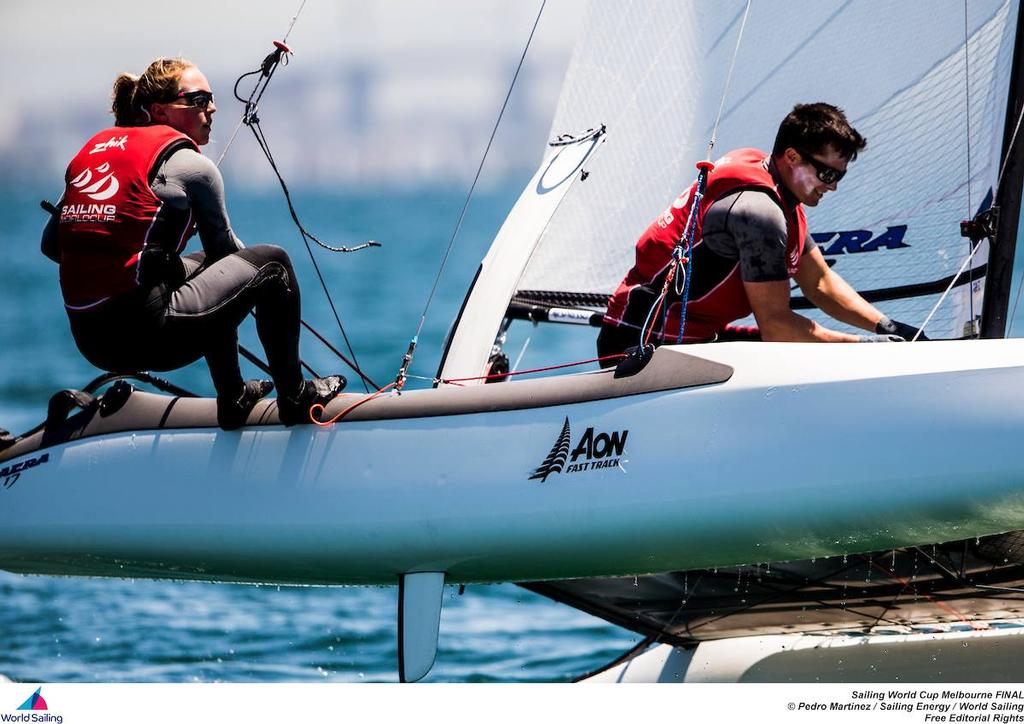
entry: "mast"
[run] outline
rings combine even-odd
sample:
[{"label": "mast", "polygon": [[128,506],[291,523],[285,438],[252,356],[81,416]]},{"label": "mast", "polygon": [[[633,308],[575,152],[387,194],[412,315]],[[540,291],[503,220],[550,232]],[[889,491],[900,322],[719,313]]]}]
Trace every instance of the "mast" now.
[{"label": "mast", "polygon": [[999,209],[996,242],[989,250],[988,271],[982,313],[982,338],[1000,338],[1006,335],[1019,221],[1022,186],[1024,182],[1024,139],[1019,138],[1011,149],[1010,144],[1019,117],[1024,107],[1024,25],[1024,16],[1018,8],[1013,57],[1001,158],[1007,158],[1005,170],[999,186],[998,196],[992,201]]}]

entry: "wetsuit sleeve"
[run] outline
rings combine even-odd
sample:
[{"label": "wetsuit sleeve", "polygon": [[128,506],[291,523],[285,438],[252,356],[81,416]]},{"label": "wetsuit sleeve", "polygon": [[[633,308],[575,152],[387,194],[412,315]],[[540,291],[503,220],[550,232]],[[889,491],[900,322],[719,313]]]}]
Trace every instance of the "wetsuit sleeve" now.
[{"label": "wetsuit sleeve", "polygon": [[152,186],[154,193],[166,204],[180,210],[191,209],[196,224],[199,236],[208,258],[211,262],[242,249],[244,245],[233,232],[226,210],[223,179],[219,170],[211,160],[192,149],[184,148],[173,153],[159,169]]},{"label": "wetsuit sleeve", "polygon": [[780,281],[788,279],[786,256],[787,237],[785,216],[779,205],[765,193],[754,190],[746,190],[721,198],[711,206],[705,216],[702,231],[702,238],[710,250],[723,257],[739,261],[741,277],[746,282]]},{"label": "wetsuit sleeve", "polygon": [[814,240],[809,231],[805,236],[803,250],[801,256],[805,256],[814,249],[818,247],[817,243]]},{"label": "wetsuit sleeve", "polygon": [[60,259],[60,255],[57,232],[59,224],[58,217],[51,214],[44,228],[41,239],[41,250],[43,254],[53,261],[59,263]]}]

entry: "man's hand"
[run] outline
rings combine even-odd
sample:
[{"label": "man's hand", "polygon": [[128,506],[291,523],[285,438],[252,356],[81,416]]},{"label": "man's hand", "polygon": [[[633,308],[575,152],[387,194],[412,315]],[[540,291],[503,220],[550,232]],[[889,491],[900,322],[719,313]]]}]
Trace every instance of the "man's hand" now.
[{"label": "man's hand", "polygon": [[928,339],[919,329],[910,325],[894,320],[889,319],[887,316],[882,316],[876,326],[876,332],[880,335],[896,335],[907,341],[912,341],[915,337],[919,340],[927,341]]}]

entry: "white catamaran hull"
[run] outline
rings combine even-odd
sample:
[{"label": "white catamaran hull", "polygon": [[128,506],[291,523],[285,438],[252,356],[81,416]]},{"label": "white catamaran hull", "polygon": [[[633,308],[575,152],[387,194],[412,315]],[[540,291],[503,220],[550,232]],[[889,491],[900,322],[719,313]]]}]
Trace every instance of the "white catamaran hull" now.
[{"label": "white catamaran hull", "polygon": [[[608,399],[535,407],[530,396],[543,385],[616,384],[609,373],[456,389],[427,390],[370,402],[348,421],[326,429],[266,425],[227,433],[215,428],[141,429],[72,440],[1,461],[0,468],[22,467],[17,479],[0,488],[0,568],[24,572],[307,583],[388,584],[407,571],[444,571],[448,582],[531,580],[639,574],[746,563],[792,560],[933,543],[1024,528],[1024,458],[1014,452],[1024,426],[1024,339],[879,345],[717,344],[684,350],[734,369],[726,381]],[[373,420],[374,407],[428,404],[431,399],[520,395],[523,408],[448,414]],[[535,476],[562,442],[566,450],[562,469]],[[660,362],[695,358],[665,347],[639,379]],[[177,406],[212,404],[181,399]]]},{"label": "white catamaran hull", "polygon": [[696,683],[769,682],[862,683],[1021,682],[1019,661],[1024,652],[1024,626],[1020,620],[998,622],[974,630],[969,625],[929,627],[925,630],[888,631],[874,635],[794,635],[754,636],[704,642],[692,648],[673,647],[667,644],[655,645],[639,654],[584,679],[587,683]]}]

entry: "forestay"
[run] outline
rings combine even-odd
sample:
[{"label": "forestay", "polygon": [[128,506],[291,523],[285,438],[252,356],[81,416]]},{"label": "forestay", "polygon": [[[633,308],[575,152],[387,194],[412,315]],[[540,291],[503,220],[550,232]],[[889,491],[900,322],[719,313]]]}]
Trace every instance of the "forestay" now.
[{"label": "forestay", "polygon": [[[770,151],[779,121],[798,102],[826,101],[841,106],[869,143],[836,192],[808,212],[810,229],[826,257],[861,292],[884,290],[877,305],[893,318],[920,325],[970,251],[970,243],[959,235],[959,221],[975,214],[986,203],[998,173],[1018,10],[1011,0],[969,0],[955,0],[890,3],[866,1],[794,3],[783,0],[753,0],[712,158],[736,147],[753,146]],[[552,135],[607,124],[607,146],[590,164],[591,177],[568,195],[549,224],[518,283],[518,293],[549,291],[609,294],[633,262],[633,245],[640,232],[695,178],[694,163],[705,157],[746,1],[672,2],[593,3],[569,68],[552,128]],[[928,326],[929,337],[956,338],[972,332],[970,322],[981,314],[987,248],[983,247],[971,264],[974,282],[958,285]]]}]

